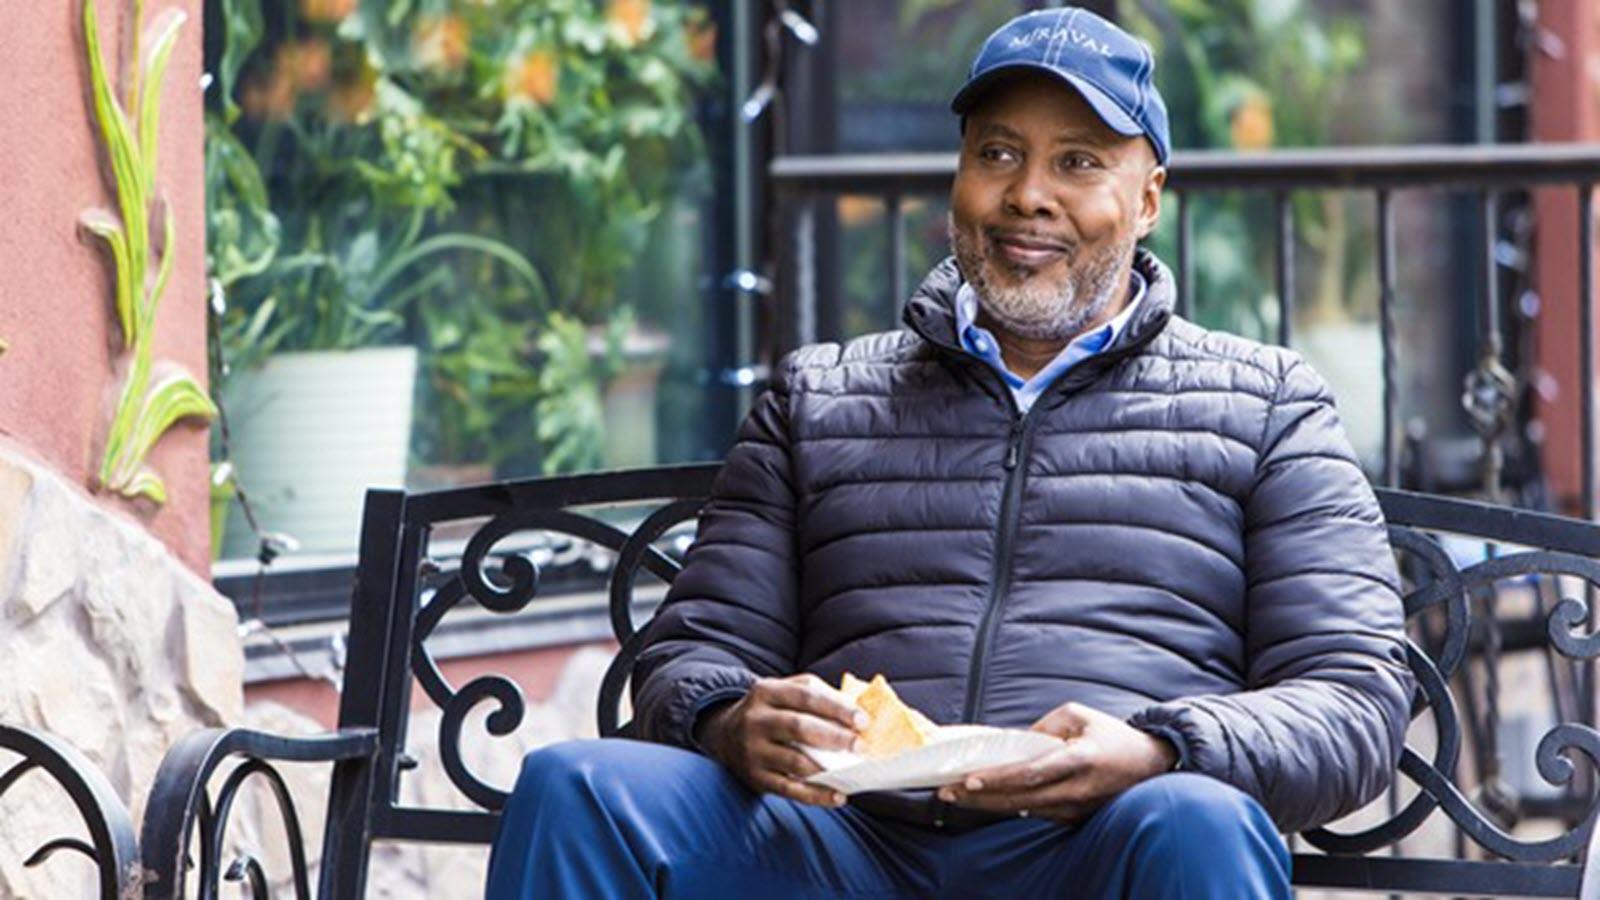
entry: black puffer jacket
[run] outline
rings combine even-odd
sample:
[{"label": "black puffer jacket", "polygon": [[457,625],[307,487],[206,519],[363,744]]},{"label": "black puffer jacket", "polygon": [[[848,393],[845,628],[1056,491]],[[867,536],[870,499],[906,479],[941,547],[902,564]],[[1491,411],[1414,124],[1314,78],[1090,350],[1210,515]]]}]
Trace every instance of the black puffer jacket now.
[{"label": "black puffer jacket", "polygon": [[687,746],[699,711],[742,693],[754,678],[810,671],[835,684],[842,672],[886,673],[906,700],[939,722],[1026,726],[1062,702],[1076,700],[1174,740],[1188,765],[1256,796],[1286,832],[1324,823],[1378,795],[1390,780],[1403,739],[1414,684],[1405,663],[1396,574],[1380,509],[1353,456],[1324,383],[1295,353],[1204,329],[1172,315],[1172,274],[1144,250],[1136,259],[1149,293],[1113,345],[1062,376],[1023,417],[995,372],[958,349],[952,303],[961,275],[950,259],[934,270],[907,305],[904,330],[797,350],[746,418],[682,570],[653,625],[633,674],[636,727],[644,738]]}]

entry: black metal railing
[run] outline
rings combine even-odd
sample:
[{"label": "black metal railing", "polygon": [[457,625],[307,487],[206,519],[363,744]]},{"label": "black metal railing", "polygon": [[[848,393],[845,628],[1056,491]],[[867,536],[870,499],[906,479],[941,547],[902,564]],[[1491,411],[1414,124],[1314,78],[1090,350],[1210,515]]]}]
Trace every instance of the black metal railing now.
[{"label": "black metal railing", "polygon": [[[1507,413],[1518,387],[1500,361],[1505,350],[1495,248],[1500,239],[1497,211],[1502,194],[1538,186],[1567,186],[1577,191],[1580,251],[1577,275],[1580,313],[1579,364],[1581,373],[1594,373],[1592,227],[1594,182],[1600,181],[1600,145],[1471,145],[1327,148],[1250,153],[1192,151],[1175,153],[1166,186],[1176,197],[1176,270],[1179,314],[1191,315],[1195,291],[1193,220],[1195,194],[1223,192],[1263,192],[1274,198],[1278,342],[1290,344],[1295,289],[1293,193],[1303,191],[1349,191],[1371,193],[1376,199],[1375,242],[1383,381],[1382,457],[1377,479],[1384,487],[1399,487],[1402,436],[1398,413],[1395,231],[1393,194],[1403,190],[1465,190],[1477,192],[1481,230],[1478,363],[1465,390],[1469,415],[1483,438],[1483,483],[1489,497],[1497,496],[1502,466],[1499,443],[1509,425]],[[904,198],[947,194],[956,168],[955,154],[779,156],[770,163],[769,179],[785,212],[778,219],[789,232],[774,238],[781,284],[794,286],[786,304],[802,319],[816,314],[815,278],[800,270],[814,255],[814,216],[808,200],[860,194],[883,200],[890,237],[887,263],[894,297],[903,300],[907,292]],[[1585,375],[1580,386],[1581,450],[1581,508],[1590,519],[1597,513],[1594,462],[1596,422],[1592,378]]]}]

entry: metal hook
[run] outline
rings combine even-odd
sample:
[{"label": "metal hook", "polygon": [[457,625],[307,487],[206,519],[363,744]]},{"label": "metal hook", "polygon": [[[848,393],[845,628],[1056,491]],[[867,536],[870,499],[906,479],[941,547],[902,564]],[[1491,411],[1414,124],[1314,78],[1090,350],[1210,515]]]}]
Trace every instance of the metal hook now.
[{"label": "metal hook", "polygon": [[774,285],[771,279],[750,269],[740,268],[732,271],[724,279],[722,284],[724,288],[731,289],[746,294],[771,295],[774,290]]},{"label": "metal hook", "polygon": [[813,23],[797,12],[789,8],[784,8],[780,13],[779,18],[786,28],[798,40],[807,46],[814,46],[820,41],[820,33]]}]

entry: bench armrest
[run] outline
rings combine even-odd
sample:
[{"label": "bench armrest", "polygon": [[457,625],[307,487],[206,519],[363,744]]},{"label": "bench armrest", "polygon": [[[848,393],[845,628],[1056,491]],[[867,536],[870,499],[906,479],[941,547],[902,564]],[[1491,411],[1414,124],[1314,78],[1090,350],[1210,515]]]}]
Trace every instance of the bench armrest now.
[{"label": "bench armrest", "polygon": [[[290,791],[272,763],[331,763],[371,761],[378,751],[377,729],[360,728],[309,736],[290,737],[245,729],[207,729],[189,734],[168,751],[159,768],[144,811],[140,842],[148,900],[183,898],[189,842],[197,821],[200,827],[200,882],[217,892],[222,878],[236,881],[248,879],[255,898],[267,896],[266,878],[258,861],[245,855],[223,868],[220,863],[229,814],[240,788],[254,776],[265,781],[275,798],[289,842],[297,897],[310,897],[309,878],[299,820]],[[229,760],[236,760],[212,798],[208,783]]]},{"label": "bench armrest", "polygon": [[99,770],[72,746],[50,735],[27,728],[0,724],[0,749],[21,755],[21,759],[0,772],[0,796],[34,770],[43,773],[68,795],[87,830],[89,841],[67,837],[53,839],[36,849],[23,864],[28,867],[39,865],[58,851],[66,850],[83,854],[93,860],[97,868],[98,895],[105,900],[117,900],[137,893],[138,861],[133,826],[125,805]]}]

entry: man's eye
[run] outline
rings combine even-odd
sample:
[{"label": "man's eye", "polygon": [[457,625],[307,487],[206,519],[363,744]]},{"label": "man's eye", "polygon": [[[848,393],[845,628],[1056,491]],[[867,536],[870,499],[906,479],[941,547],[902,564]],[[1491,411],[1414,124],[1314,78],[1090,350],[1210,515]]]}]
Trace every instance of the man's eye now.
[{"label": "man's eye", "polygon": [[1062,167],[1066,169],[1090,169],[1099,167],[1099,161],[1091,155],[1082,153],[1071,153],[1062,157]]},{"label": "man's eye", "polygon": [[999,162],[1005,162],[1014,159],[1015,155],[1008,148],[991,146],[983,148],[980,152],[980,157],[986,161]]}]

